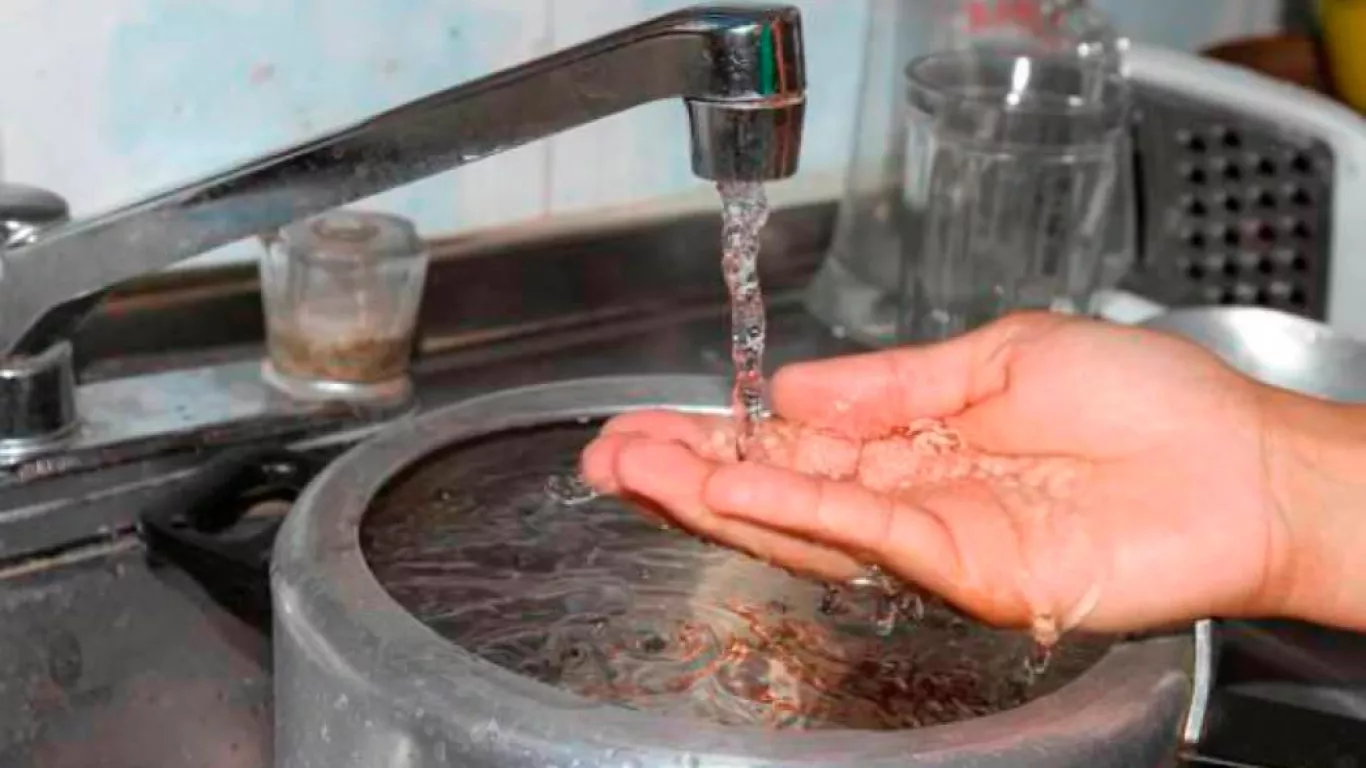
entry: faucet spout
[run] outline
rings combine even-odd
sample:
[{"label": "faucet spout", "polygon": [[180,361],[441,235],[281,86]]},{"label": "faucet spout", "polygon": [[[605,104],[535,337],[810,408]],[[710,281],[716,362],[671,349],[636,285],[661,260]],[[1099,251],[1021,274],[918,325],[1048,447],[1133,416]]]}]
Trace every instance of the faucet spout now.
[{"label": "faucet spout", "polygon": [[341,130],[281,150],[102,215],[52,228],[30,243],[3,252],[0,268],[0,358],[38,354],[67,337],[88,309],[112,286],[216,248],[652,101],[679,97],[688,104],[693,170],[711,181],[783,179],[795,172],[801,143],[805,82],[800,15],[795,8],[780,5],[756,6],[703,6],[676,12],[398,107]]},{"label": "faucet spout", "polygon": [[693,171],[699,177],[714,181],[770,181],[784,179],[794,174],[797,168],[802,136],[804,99],[782,103],[746,104],[688,100],[691,130]]},{"label": "faucet spout", "polygon": [[767,181],[784,179],[796,173],[800,152],[805,102],[805,80],[800,17],[794,9],[773,9],[745,19],[756,10],[715,9],[706,14],[713,25],[726,31],[712,36],[709,54],[711,85],[705,89],[710,95],[689,97],[687,101],[691,131],[693,173],[712,181]]}]

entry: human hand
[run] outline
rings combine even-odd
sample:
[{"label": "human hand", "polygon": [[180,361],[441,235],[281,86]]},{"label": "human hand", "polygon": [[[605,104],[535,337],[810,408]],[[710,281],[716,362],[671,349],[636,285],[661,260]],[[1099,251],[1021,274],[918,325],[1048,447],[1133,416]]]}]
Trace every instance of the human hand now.
[{"label": "human hand", "polygon": [[[1277,614],[1292,551],[1293,523],[1276,499],[1267,468],[1266,387],[1239,374],[1190,342],[1149,331],[1047,314],[1020,314],[946,343],[795,365],[780,371],[771,384],[775,419],[762,427],[758,460],[735,463],[731,420],[660,411],[629,413],[613,419],[583,454],[584,477],[599,490],[639,498],[687,530],[796,570],[843,582],[873,566],[937,593],[970,614],[1000,626],[1033,627],[1041,636],[1077,627],[1098,631],[1129,631],[1202,617]],[[960,446],[928,420],[939,420],[966,445]]]}]

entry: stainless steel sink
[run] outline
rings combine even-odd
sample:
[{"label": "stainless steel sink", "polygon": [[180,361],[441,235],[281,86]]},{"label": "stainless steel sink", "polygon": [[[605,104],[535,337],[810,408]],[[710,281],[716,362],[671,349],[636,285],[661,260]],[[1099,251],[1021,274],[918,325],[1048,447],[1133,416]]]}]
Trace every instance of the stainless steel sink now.
[{"label": "stainless steel sink", "polygon": [[[269,644],[177,570],[153,567],[132,527],[141,508],[182,490],[200,474],[206,460],[228,446],[271,441],[295,442],[320,457],[337,453],[385,422],[339,412],[320,420],[287,419],[265,434],[249,418],[153,444],[96,468],[21,465],[0,484],[0,765],[100,765],[147,768],[200,764],[255,766],[269,764],[272,712]],[[525,382],[612,375],[664,373],[725,374],[729,368],[723,287],[717,276],[720,222],[710,214],[667,221],[643,221],[587,230],[556,225],[437,243],[427,290],[442,300],[427,302],[421,329],[423,353],[414,373],[423,411]],[[125,289],[85,325],[75,343],[85,379],[127,389],[188,371],[255,365],[262,351],[259,306],[252,273],[232,268],[158,278]],[[857,351],[804,313],[799,296],[824,254],[834,206],[823,204],[776,214],[766,234],[762,273],[771,298],[770,364]],[[1288,637],[1260,624],[1237,624],[1225,650],[1240,641],[1284,662],[1286,647],[1266,640]],[[1293,740],[1272,722],[1261,730],[1271,739]],[[1313,647],[1298,628],[1293,653]],[[1227,731],[1215,730],[1235,745],[1246,733]],[[1341,650],[1340,637],[1324,641]]]},{"label": "stainless steel sink", "polygon": [[[21,465],[0,484],[0,765],[101,765],[148,768],[202,764],[260,766],[270,761],[271,675],[268,644],[176,570],[151,568],[132,525],[143,507],[182,490],[221,448],[264,441],[296,441],[318,455],[334,454],[385,423],[338,412],[322,419],[279,417],[268,426],[243,418],[164,442],[143,442],[138,451],[96,468]],[[420,407],[426,410],[524,382],[621,374],[677,373],[724,374],[729,368],[724,287],[719,279],[719,217],[707,214],[666,221],[644,221],[587,231],[557,224],[436,244],[431,272],[421,329],[423,353],[415,371]],[[123,291],[85,325],[75,342],[86,380],[131,392],[211,371],[220,376],[256,365],[262,352],[259,307],[252,274],[230,267],[202,273],[155,278]],[[818,205],[776,213],[766,233],[762,271],[772,304],[770,359],[773,364],[852,351],[801,310],[798,295],[821,258],[834,206]]]}]

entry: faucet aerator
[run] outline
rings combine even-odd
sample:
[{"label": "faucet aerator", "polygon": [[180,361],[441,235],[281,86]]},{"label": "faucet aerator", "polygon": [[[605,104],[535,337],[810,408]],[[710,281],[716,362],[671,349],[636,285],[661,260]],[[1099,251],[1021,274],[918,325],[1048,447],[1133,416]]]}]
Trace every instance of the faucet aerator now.
[{"label": "faucet aerator", "polygon": [[775,103],[752,101],[712,101],[687,99],[691,135],[692,169],[698,177],[712,181],[775,181],[792,177],[798,168],[802,136],[805,99],[798,96]]}]

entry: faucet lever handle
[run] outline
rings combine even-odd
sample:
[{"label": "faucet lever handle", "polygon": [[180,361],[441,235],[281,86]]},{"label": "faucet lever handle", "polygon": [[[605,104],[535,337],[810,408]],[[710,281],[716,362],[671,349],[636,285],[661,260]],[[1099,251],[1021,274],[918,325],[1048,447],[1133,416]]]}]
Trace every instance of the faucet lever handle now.
[{"label": "faucet lever handle", "polygon": [[41,230],[68,221],[70,213],[67,201],[57,194],[41,188],[13,183],[0,183],[0,245],[12,246],[31,242]]},{"label": "faucet lever handle", "polygon": [[[72,345],[63,339],[36,354],[0,361],[0,463],[11,464],[59,445],[76,429],[75,380]],[[5,249],[32,243],[43,230],[69,221],[69,205],[61,196],[42,188],[14,183],[0,183],[0,260]]]}]

